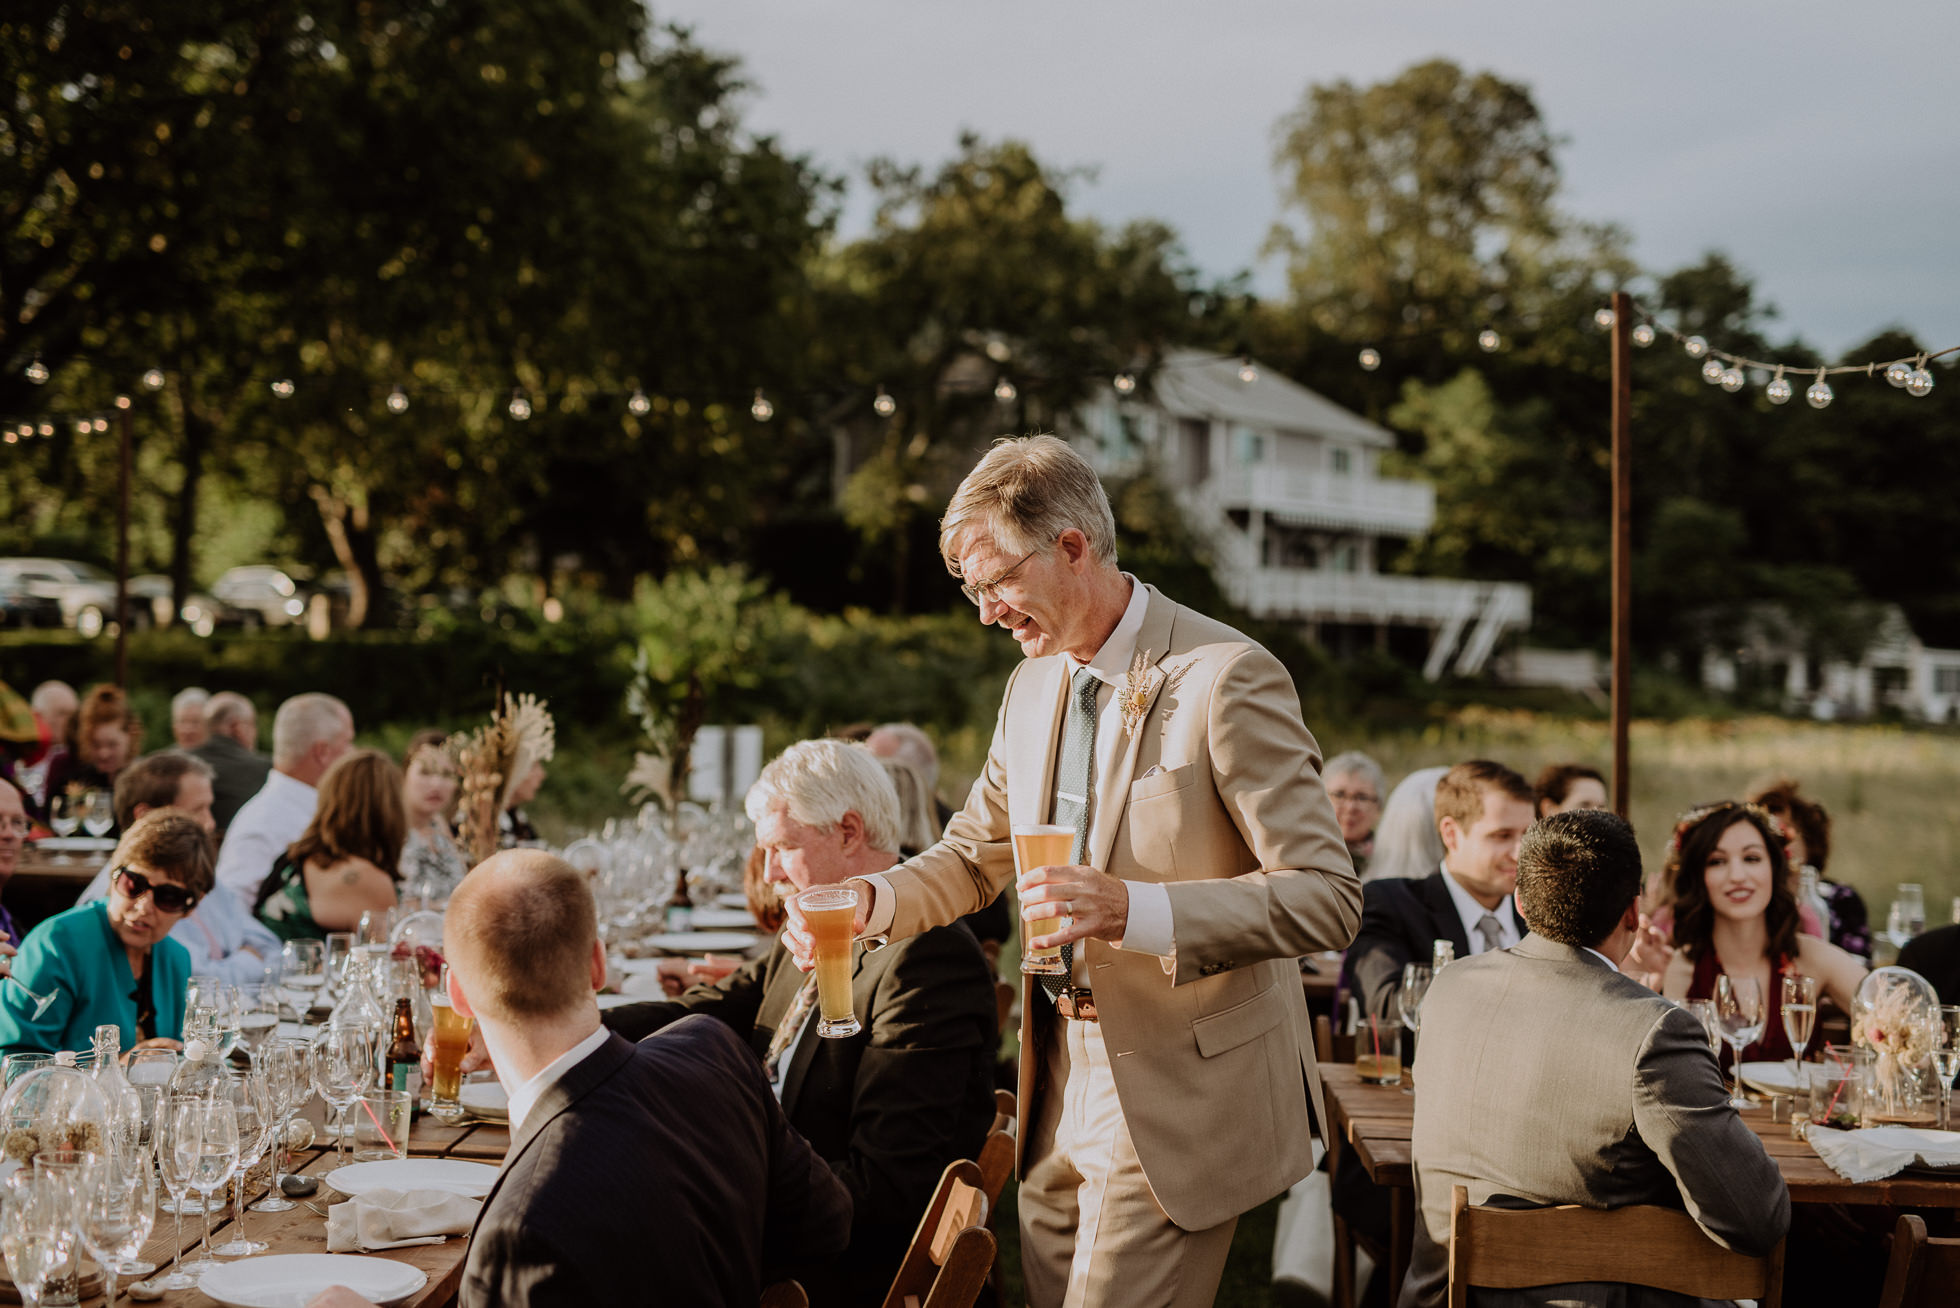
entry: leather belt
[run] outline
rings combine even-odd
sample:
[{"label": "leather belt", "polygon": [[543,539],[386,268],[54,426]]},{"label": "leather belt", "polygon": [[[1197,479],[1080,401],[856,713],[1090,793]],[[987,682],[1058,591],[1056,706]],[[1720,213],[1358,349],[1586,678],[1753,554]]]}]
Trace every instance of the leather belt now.
[{"label": "leather belt", "polygon": [[1072,1020],[1091,1022],[1099,1022],[1094,996],[1090,990],[1069,985],[1056,997],[1055,1004],[1056,1011],[1060,1016]]}]

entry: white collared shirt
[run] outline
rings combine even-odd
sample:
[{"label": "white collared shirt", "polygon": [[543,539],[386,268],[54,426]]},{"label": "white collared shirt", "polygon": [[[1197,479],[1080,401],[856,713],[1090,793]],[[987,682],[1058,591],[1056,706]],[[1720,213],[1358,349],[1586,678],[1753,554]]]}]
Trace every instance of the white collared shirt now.
[{"label": "white collared shirt", "polygon": [[1591,947],[1583,947],[1586,951],[1598,958],[1617,974],[1621,969],[1613,961],[1600,951]]},{"label": "white collared shirt", "polygon": [[601,1047],[609,1036],[609,1029],[602,1025],[514,1089],[507,1084],[509,1128],[513,1140],[521,1133],[524,1121],[546,1091],[567,1073]]},{"label": "white collared shirt", "polygon": [[221,891],[230,891],[250,910],[261,885],[287,847],[299,839],[314,816],[318,801],[317,789],[276,769],[269,772],[263,787],[240,807],[221,844],[216,866],[216,882]]},{"label": "white collared shirt", "polygon": [[1487,909],[1458,883],[1445,860],[1442,865],[1443,880],[1462,922],[1471,956],[1485,952],[1482,938],[1475,928],[1487,912],[1495,915],[1499,928],[1498,948],[1508,948],[1518,943],[1521,937],[1510,894],[1506,896],[1495,909]]}]

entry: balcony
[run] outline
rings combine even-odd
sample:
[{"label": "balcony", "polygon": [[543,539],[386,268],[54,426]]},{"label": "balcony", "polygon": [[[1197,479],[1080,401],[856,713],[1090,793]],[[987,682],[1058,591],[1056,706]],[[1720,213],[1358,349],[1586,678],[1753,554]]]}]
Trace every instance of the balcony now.
[{"label": "balcony", "polygon": [[1284,470],[1258,465],[1222,469],[1197,491],[1197,497],[1211,511],[1257,510],[1286,525],[1331,530],[1351,530],[1398,536],[1420,536],[1428,530],[1434,519],[1434,489],[1426,483],[1342,474]]},{"label": "balcony", "polygon": [[1231,598],[1257,616],[1268,619],[1408,625],[1441,625],[1465,615],[1475,616],[1495,603],[1507,625],[1528,623],[1530,611],[1530,588],[1520,583],[1494,583],[1453,579],[1313,571],[1302,569],[1261,567],[1245,571],[1229,569],[1222,579]]}]

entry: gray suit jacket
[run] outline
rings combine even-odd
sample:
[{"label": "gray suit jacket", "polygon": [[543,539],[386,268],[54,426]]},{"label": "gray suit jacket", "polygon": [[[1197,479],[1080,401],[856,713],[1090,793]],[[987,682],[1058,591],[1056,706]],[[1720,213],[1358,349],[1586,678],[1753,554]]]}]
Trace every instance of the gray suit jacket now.
[{"label": "gray suit jacket", "polygon": [[[1723,1079],[1699,1021],[1582,949],[1531,935],[1513,948],[1456,962],[1437,976],[1423,1004],[1413,1143],[1418,1219],[1402,1308],[1439,1305],[1445,1301],[1451,1187],[1465,1184],[1471,1204],[1622,1206],[1645,1204],[1682,1208],[1722,1245],[1752,1254],[1767,1253],[1788,1230],[1791,1209],[1786,1185],[1759,1140],[1728,1104]],[[1619,1286],[1563,1287],[1477,1293],[1480,1304],[1679,1304],[1680,1296]]]}]

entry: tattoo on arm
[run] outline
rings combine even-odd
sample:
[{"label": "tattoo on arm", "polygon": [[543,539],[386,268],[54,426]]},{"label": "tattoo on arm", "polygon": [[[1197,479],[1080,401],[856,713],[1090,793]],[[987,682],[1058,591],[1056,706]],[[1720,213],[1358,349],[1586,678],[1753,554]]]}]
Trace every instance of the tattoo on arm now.
[{"label": "tattoo on arm", "polygon": [[358,866],[350,864],[342,874],[343,883],[350,886],[357,884],[360,879],[361,872]]}]

